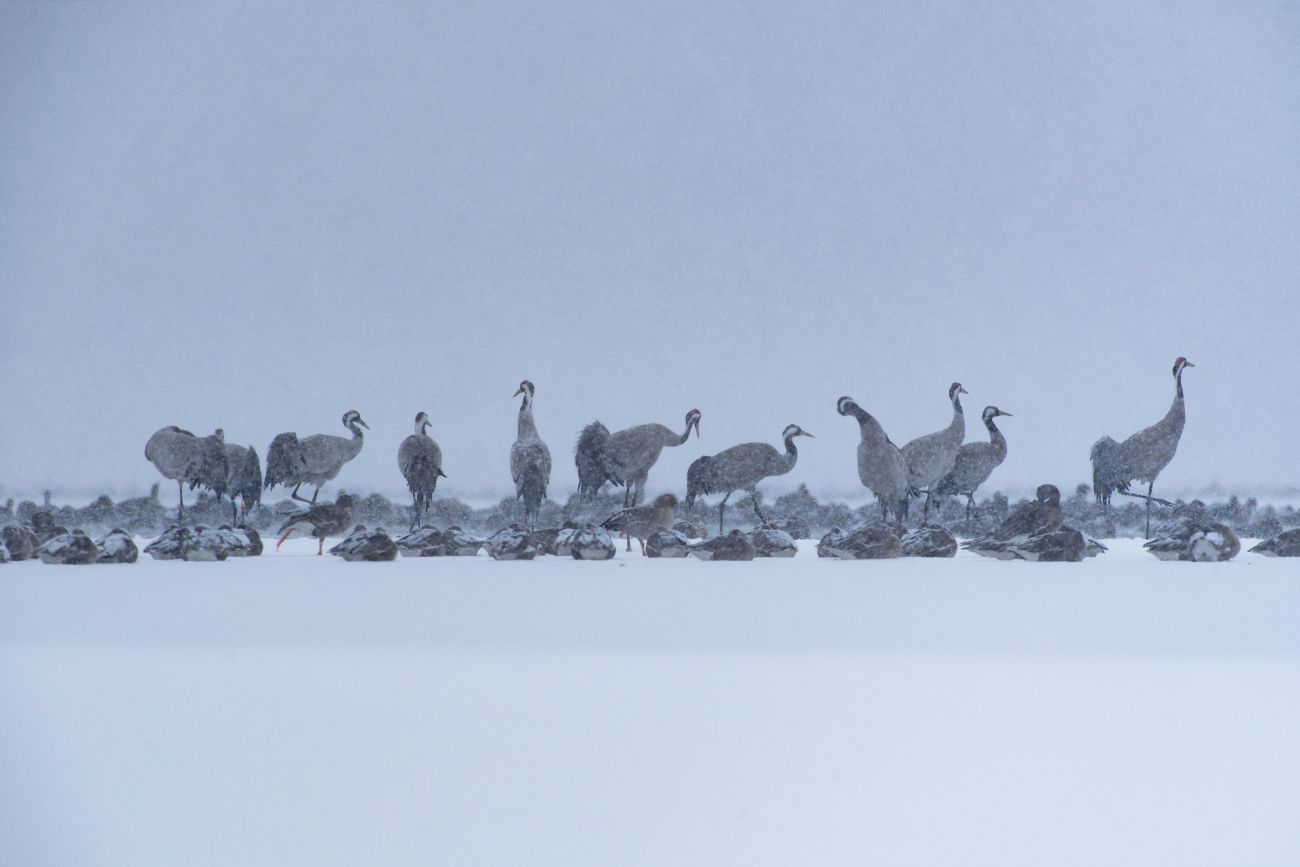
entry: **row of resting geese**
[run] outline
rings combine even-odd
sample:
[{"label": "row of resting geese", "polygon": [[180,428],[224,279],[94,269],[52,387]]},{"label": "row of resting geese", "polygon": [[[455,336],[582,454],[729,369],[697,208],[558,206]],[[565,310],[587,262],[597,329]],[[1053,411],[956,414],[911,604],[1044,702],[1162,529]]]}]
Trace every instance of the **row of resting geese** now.
[{"label": "row of resting geese", "polygon": [[[912,498],[925,496],[925,524],[933,496],[966,496],[968,518],[975,492],[1007,457],[1007,441],[994,420],[1011,414],[991,405],[981,412],[989,440],[965,443],[965,420],[960,398],[967,390],[955,381],[947,391],[953,417],[946,428],[897,447],[877,419],[849,396],[837,400],[837,413],[860,424],[857,464],[860,482],[878,498],[883,521],[905,522]],[[165,477],[176,480],[183,500],[183,485],[204,486],[231,498],[233,522],[238,525],[237,495],[246,510],[275,485],[292,486],[291,496],[314,507],[321,486],[336,477],[343,466],[360,452],[368,426],[354,409],[341,419],[352,436],[279,434],[270,445],[263,479],[254,448],[225,444],[222,430],[203,438],[176,427],[163,428],[150,438],[144,453]],[[665,448],[684,444],[693,430],[699,437],[701,413],[692,409],[680,434],[660,424],[640,425],[613,433],[597,420],[581,431],[575,450],[580,499],[593,499],[605,482],[625,487],[625,511],[605,522],[609,529],[625,530],[624,525],[642,521],[656,506],[639,506],[650,471]],[[1174,362],[1175,400],[1163,419],[1121,442],[1105,436],[1091,447],[1095,497],[1107,509],[1114,492],[1146,499],[1149,538],[1151,502],[1171,503],[1152,497],[1154,481],[1175,454],[1185,421],[1182,372],[1193,365],[1181,356]],[[688,468],[685,503],[689,510],[701,495],[723,494],[719,509],[719,537],[724,533],[726,504],[733,493],[748,492],[759,521],[766,523],[756,490],[762,480],[791,472],[799,458],[795,439],[814,435],[793,424],[782,432],[784,451],[762,442],[744,443],[698,459]],[[550,482],[551,452],[538,433],[533,414],[535,385],[524,379],[513,396],[522,396],[509,465],[528,531],[533,529]],[[418,528],[429,509],[438,480],[444,477],[441,448],[427,433],[431,424],[426,412],[418,413],[414,431],[398,447],[398,466],[413,496],[413,528]],[[1132,481],[1148,482],[1146,496],[1129,492]],[[303,484],[316,486],[311,501],[298,495]]]}]

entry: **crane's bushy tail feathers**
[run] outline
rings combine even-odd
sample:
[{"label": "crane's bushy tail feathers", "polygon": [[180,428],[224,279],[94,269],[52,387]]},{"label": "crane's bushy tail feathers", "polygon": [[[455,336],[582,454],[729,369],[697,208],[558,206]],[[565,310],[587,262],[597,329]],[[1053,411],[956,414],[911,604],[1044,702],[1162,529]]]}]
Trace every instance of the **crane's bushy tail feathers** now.
[{"label": "crane's bushy tail feathers", "polygon": [[269,490],[275,486],[295,484],[294,480],[304,465],[298,438],[295,433],[281,433],[274,438],[268,450],[264,489]]},{"label": "crane's bushy tail feathers", "polygon": [[697,497],[714,493],[715,483],[712,466],[713,456],[702,456],[694,461],[689,467],[687,473],[687,492],[685,500],[685,505],[688,509],[692,508]]},{"label": "crane's bushy tail feathers", "polygon": [[1096,499],[1099,504],[1109,503],[1113,492],[1127,493],[1132,476],[1123,460],[1122,451],[1119,443],[1109,436],[1104,436],[1091,446],[1090,459],[1093,466],[1093,486]]},{"label": "crane's bushy tail feathers", "polygon": [[607,451],[610,434],[607,428],[597,420],[583,428],[575,446],[575,462],[579,479],[579,499],[594,499],[601,486],[607,481],[618,487],[625,483],[613,466]]}]

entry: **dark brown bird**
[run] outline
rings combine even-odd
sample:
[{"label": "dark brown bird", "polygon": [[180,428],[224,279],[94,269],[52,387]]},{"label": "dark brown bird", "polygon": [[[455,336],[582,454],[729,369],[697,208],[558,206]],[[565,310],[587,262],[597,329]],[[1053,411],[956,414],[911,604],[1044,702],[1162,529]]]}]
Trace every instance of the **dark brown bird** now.
[{"label": "dark brown bird", "polygon": [[627,539],[627,549],[630,550],[631,539],[635,537],[641,545],[642,555],[646,555],[645,540],[652,534],[661,530],[672,530],[674,521],[674,510],[678,503],[677,497],[668,492],[656,498],[652,504],[624,509],[605,520],[601,526],[607,530],[624,534]]},{"label": "dark brown bird", "polygon": [[690,547],[689,553],[702,560],[719,561],[725,560],[736,561],[746,561],[753,560],[755,556],[755,549],[748,536],[738,529],[733,529],[729,533]]},{"label": "dark brown bird", "polygon": [[1057,529],[1061,524],[1060,491],[1055,485],[1044,484],[1037,487],[1035,500],[1024,503],[1012,511],[999,527],[987,535],[967,542],[964,547],[979,554],[1000,559],[1020,559],[1011,549],[1012,545],[1025,542],[1032,536]]},{"label": "dark brown bird", "polygon": [[340,535],[346,532],[351,522],[350,509],[354,501],[350,495],[340,494],[334,503],[320,504],[290,516],[278,530],[279,536],[276,546],[277,551],[293,533],[298,532],[319,539],[318,556],[323,555],[323,543],[327,537]]}]

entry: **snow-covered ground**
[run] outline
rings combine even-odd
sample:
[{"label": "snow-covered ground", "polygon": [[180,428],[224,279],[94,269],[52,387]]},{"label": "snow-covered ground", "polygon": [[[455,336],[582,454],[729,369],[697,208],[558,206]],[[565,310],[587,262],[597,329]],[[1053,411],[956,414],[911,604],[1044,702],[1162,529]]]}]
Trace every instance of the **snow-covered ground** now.
[{"label": "snow-covered ground", "polygon": [[66,568],[27,562],[0,566],[0,865],[449,864],[453,865],[1300,864],[1300,563],[1245,554],[1229,564],[1160,563],[1126,540],[1087,564],[1001,563],[963,555],[948,561],[827,562],[806,546],[796,560],[717,563],[658,560],[494,562],[485,557],[354,564],[314,556],[314,542],[294,539],[283,551],[244,561]]}]

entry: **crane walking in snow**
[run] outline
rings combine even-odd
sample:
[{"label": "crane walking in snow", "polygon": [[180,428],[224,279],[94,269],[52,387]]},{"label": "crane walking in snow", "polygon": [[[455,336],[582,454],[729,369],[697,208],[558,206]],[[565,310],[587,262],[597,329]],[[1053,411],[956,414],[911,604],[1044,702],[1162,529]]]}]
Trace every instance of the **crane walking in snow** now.
[{"label": "crane walking in snow", "polygon": [[[292,498],[314,505],[322,486],[336,477],[344,465],[358,455],[364,443],[361,428],[370,429],[356,410],[350,410],[342,416],[342,424],[352,433],[351,438],[323,434],[311,435],[300,440],[294,432],[282,433],[274,438],[267,452],[267,465],[264,488],[269,491],[276,485],[293,485]],[[316,488],[310,501],[300,496],[297,491],[304,484],[313,484]]]},{"label": "crane walking in snow", "polygon": [[799,436],[814,437],[796,424],[786,426],[782,436],[786,451],[780,452],[770,444],[755,442],[739,444],[714,455],[700,458],[688,468],[688,486],[686,505],[689,510],[699,495],[726,492],[719,509],[719,536],[723,531],[726,503],[733,492],[740,490],[750,493],[755,512],[760,521],[767,522],[758,503],[757,485],[766,478],[789,473],[796,465],[798,454],[794,439]]},{"label": "crane walking in snow", "polygon": [[663,425],[654,423],[639,425],[610,434],[607,428],[598,421],[591,423],[581,432],[575,451],[575,461],[579,475],[579,496],[592,500],[603,483],[608,481],[616,485],[626,485],[624,507],[629,508],[641,502],[649,472],[659,458],[664,448],[680,446],[686,442],[693,428],[698,439],[701,414],[697,408],[686,413],[684,430],[680,435]]},{"label": "crane walking in snow", "polygon": [[1163,419],[1119,442],[1105,435],[1092,446],[1090,457],[1093,466],[1094,492],[1098,502],[1108,511],[1112,495],[1115,491],[1128,496],[1143,497],[1129,492],[1129,485],[1134,480],[1147,482],[1146,507],[1146,536],[1150,538],[1151,505],[1154,500],[1165,505],[1172,505],[1152,496],[1155,479],[1174,457],[1185,425],[1185,407],[1182,377],[1184,368],[1196,366],[1180,355],[1175,361],[1173,368],[1176,390],[1174,401]]},{"label": "crane walking in snow", "polygon": [[987,480],[993,471],[1005,460],[1007,453],[1007,441],[993,420],[1000,416],[1011,417],[1010,413],[1005,412],[994,406],[988,406],[983,410],[982,419],[989,433],[989,441],[964,443],[959,449],[952,470],[933,486],[935,496],[958,495],[967,497],[966,520],[970,520],[975,490]]}]

